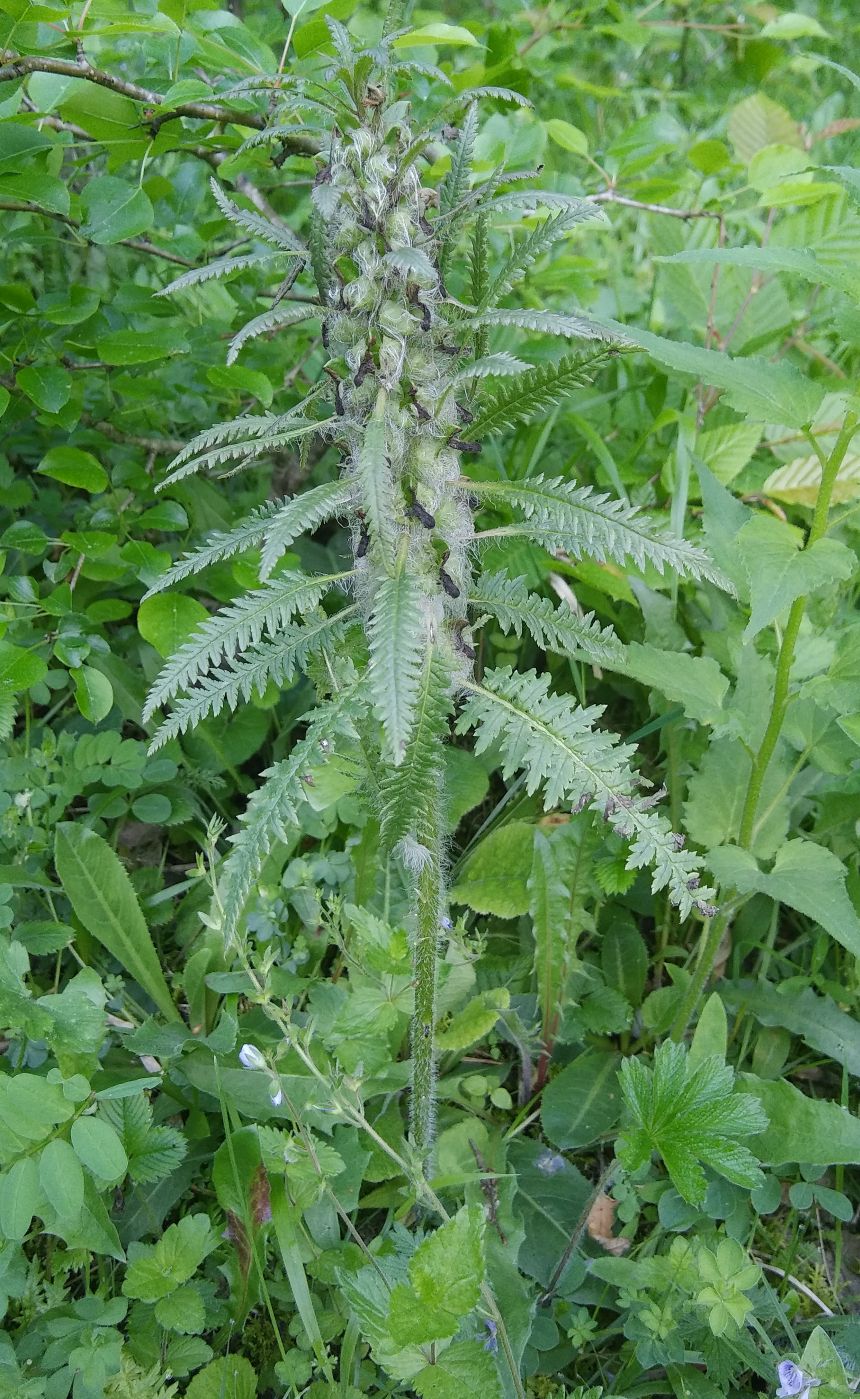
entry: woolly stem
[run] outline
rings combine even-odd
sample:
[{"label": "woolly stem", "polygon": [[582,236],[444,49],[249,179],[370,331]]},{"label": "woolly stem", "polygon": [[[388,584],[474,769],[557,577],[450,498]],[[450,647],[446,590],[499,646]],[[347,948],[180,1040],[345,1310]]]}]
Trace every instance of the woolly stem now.
[{"label": "woolly stem", "polygon": [[415,928],[413,951],[414,983],[414,1010],[412,1028],[411,1139],[426,1177],[431,1176],[435,1126],[436,1054],[436,1002],[439,941],[445,894],[445,888],[439,832],[441,795],[436,808],[435,830],[421,834],[430,854],[416,879]]}]

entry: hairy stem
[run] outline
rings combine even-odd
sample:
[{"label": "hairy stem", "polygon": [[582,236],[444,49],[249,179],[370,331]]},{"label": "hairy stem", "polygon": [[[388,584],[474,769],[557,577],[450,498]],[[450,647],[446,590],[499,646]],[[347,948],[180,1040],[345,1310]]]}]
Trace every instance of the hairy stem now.
[{"label": "hairy stem", "polygon": [[[801,595],[792,603],[778,656],[771,712],[762,741],[753,761],[740,825],[739,844],[748,849],[754,836],[756,814],[764,780],[781,732],[790,699],[790,675],[799,631],[804,616],[807,598]],[[830,455],[826,457],[813,437],[812,443],[822,462],[822,474],[810,530],[804,548],[809,550],[825,533],[832,495],[837,476],[858,425],[858,415],[849,413]]]},{"label": "hairy stem", "polygon": [[436,1047],[436,1000],[440,928],[443,911],[444,881],[437,826],[430,849],[430,857],[416,878],[416,922],[413,953],[414,979],[414,1010],[412,1028],[411,1138],[426,1175],[430,1176],[435,1129]]}]

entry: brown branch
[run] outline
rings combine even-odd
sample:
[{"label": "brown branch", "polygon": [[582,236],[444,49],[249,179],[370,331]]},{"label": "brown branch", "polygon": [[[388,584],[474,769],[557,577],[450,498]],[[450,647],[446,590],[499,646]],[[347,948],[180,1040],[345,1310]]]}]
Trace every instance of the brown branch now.
[{"label": "brown branch", "polygon": [[589,197],[591,203],[612,203],[643,212],[674,217],[683,220],[689,220],[702,218],[721,219],[722,215],[716,211],[706,210],[686,210],[660,204],[641,201],[617,194],[614,189],[607,189]]},{"label": "brown branch", "polygon": [[[123,95],[152,109],[163,108],[165,99],[161,94],[91,66],[88,62],[31,55],[15,55],[7,52],[1,55],[5,61],[0,68],[0,82],[22,79],[37,71],[85,80]],[[251,111],[241,111],[216,103],[190,101],[171,106],[153,116],[150,123],[155,130],[166,121],[186,117],[225,125],[230,123],[264,131],[269,121],[265,115]],[[312,138],[298,134],[279,138],[292,152],[308,155],[316,154],[320,147]]]},{"label": "brown branch", "polygon": [[[55,210],[49,210],[34,204],[11,200],[0,200],[0,210],[33,214],[37,216],[55,219],[78,232],[86,241],[91,242],[82,231],[80,222]],[[178,254],[159,248],[145,240],[125,239],[116,244],[106,246],[122,246],[140,252],[155,256],[172,263],[188,268],[197,267],[197,263]]]}]

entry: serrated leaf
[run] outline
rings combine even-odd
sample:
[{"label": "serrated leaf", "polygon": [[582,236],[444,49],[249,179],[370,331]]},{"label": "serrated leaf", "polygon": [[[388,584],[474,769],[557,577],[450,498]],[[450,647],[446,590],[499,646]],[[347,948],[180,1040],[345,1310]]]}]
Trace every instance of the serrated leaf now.
[{"label": "serrated leaf", "polygon": [[748,642],[784,613],[795,599],[851,577],[856,570],[856,556],[847,546],[836,540],[824,538],[804,548],[801,531],[768,515],[757,515],[743,527],[736,540],[749,577],[751,604],[751,614],[743,637]]},{"label": "serrated leaf", "polygon": [[396,1285],[391,1294],[387,1325],[395,1342],[403,1346],[419,1345],[455,1335],[462,1319],[477,1305],[484,1276],[484,1256],[483,1251],[484,1217],[481,1207],[471,1206],[462,1209],[421,1243],[410,1260],[408,1271],[409,1283]]},{"label": "serrated leaf", "polygon": [[189,1280],[205,1258],[217,1245],[217,1238],[212,1231],[209,1217],[203,1213],[185,1216],[176,1224],[169,1226],[155,1245],[132,1244],[129,1249],[129,1261],[122,1289],[124,1295],[139,1300],[152,1302],[164,1297]]},{"label": "serrated leaf", "polygon": [[739,1138],[756,1135],[767,1125],[765,1114],[754,1097],[734,1092],[734,1071],[714,1055],[691,1067],[685,1046],[668,1039],[656,1049],[652,1069],[639,1059],[625,1058],[620,1073],[621,1088],[632,1122],[619,1139],[617,1149],[619,1160],[633,1172],[648,1162],[652,1150],[660,1153],[675,1187],[685,1200],[694,1204],[703,1201],[707,1185],[702,1162],[735,1183],[754,1189],[764,1178],[751,1151],[737,1143]]}]

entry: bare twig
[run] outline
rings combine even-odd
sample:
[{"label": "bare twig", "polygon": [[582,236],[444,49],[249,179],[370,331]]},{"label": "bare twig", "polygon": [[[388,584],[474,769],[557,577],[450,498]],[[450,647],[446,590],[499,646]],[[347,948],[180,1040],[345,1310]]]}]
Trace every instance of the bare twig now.
[{"label": "bare twig", "polygon": [[[265,129],[269,118],[259,112],[238,110],[215,102],[181,102],[164,108],[165,99],[161,94],[115,75],[93,67],[88,62],[34,55],[22,55],[6,52],[1,55],[4,61],[0,67],[0,82],[24,78],[35,72],[48,73],[85,80],[123,95],[153,110],[149,123],[156,131],[164,122],[184,117],[221,124],[235,124],[258,130]],[[306,135],[280,136],[281,141],[294,153],[314,154],[319,150],[318,143]]]},{"label": "bare twig", "polygon": [[[0,210],[33,214],[40,217],[52,218],[72,228],[85,239],[80,222],[55,210],[48,210],[37,205],[15,200],[0,200]],[[110,246],[123,246],[139,252],[158,257],[169,262],[188,268],[197,267],[197,263],[178,254],[159,248],[145,240],[133,239],[126,239]]]},{"label": "bare twig", "polygon": [[590,202],[599,204],[606,203],[613,203],[643,212],[674,217],[685,221],[702,218],[716,219],[722,221],[722,214],[711,210],[686,210],[656,203],[640,201],[620,194],[611,188],[590,196]]}]

